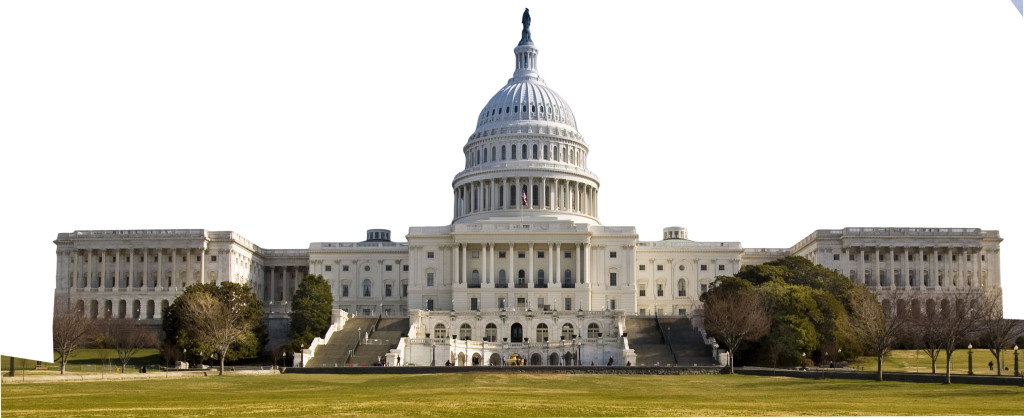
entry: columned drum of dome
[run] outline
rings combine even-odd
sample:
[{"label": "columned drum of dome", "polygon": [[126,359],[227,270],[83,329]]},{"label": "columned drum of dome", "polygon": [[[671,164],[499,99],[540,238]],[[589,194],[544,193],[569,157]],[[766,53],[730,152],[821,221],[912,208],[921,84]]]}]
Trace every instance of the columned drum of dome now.
[{"label": "columned drum of dome", "polygon": [[532,41],[529,30],[530,17],[527,11],[524,15],[523,37],[515,49],[516,62],[513,76],[490,100],[480,113],[476,129],[464,147],[465,167],[453,180],[453,224],[490,219],[505,219],[523,217],[561,219],[598,225],[598,197],[599,181],[596,175],[588,170],[586,162],[589,148],[577,128],[573,112],[564,99],[548,87],[537,71],[537,50]]}]

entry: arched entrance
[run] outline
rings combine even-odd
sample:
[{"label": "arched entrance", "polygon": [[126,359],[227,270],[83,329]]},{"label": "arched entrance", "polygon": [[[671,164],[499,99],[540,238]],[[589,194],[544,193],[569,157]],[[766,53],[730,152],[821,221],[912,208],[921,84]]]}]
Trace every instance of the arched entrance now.
[{"label": "arched entrance", "polygon": [[500,366],[501,364],[501,357],[500,355],[496,353],[492,353],[489,359],[488,364],[492,366]]},{"label": "arched entrance", "polygon": [[472,364],[473,366],[477,366],[481,365],[481,355],[478,353],[474,353],[472,356]]},{"label": "arched entrance", "polygon": [[548,365],[559,365],[560,363],[559,359],[559,354],[557,353],[551,353],[549,357]]},{"label": "arched entrance", "polygon": [[457,359],[457,363],[455,363],[459,366],[465,366],[466,364],[466,354],[464,353],[458,353]]},{"label": "arched entrance", "polygon": [[566,352],[563,356],[563,360],[565,365],[575,365],[573,352],[572,354],[571,352]]},{"label": "arched entrance", "polygon": [[519,343],[523,342],[523,326],[519,323],[514,323],[511,328],[510,337],[510,341],[514,343]]},{"label": "arched entrance", "polygon": [[542,355],[538,353],[535,353],[531,355],[529,362],[530,365],[539,365],[543,364]]}]

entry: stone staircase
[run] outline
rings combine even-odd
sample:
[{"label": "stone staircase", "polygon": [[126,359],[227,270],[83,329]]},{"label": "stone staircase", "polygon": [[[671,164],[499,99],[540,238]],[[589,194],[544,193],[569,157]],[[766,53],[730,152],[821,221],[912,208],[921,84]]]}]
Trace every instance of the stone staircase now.
[{"label": "stone staircase", "polygon": [[372,366],[379,360],[382,362],[386,360],[386,354],[392,349],[397,348],[398,343],[401,338],[407,335],[410,323],[408,318],[381,318],[376,329],[370,336],[370,340],[358,347],[350,361],[352,365]]},{"label": "stone staircase", "polygon": [[[656,319],[652,317],[626,317],[626,330],[628,334],[630,347],[636,352],[638,366],[667,365],[677,364],[682,365],[714,365],[710,347],[705,345],[701,336],[693,327],[689,319],[680,317],[670,317]],[[664,335],[658,325],[659,321],[668,335]]]},{"label": "stone staircase", "polygon": [[318,347],[314,356],[308,360],[306,367],[339,367],[344,366],[350,350],[355,350],[358,341],[363,335],[377,320],[377,318],[360,318],[352,318],[347,321],[343,329],[334,333],[325,346]]}]

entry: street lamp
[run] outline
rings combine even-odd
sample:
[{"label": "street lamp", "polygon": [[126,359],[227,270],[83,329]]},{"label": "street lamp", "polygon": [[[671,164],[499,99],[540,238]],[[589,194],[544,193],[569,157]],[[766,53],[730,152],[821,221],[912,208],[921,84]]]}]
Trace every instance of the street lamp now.
[{"label": "street lamp", "polygon": [[1014,349],[1014,363],[1015,367],[1014,369],[1014,373],[1015,377],[1020,375],[1019,368],[1018,347],[1018,344],[1013,347]]},{"label": "street lamp", "polygon": [[969,365],[968,375],[973,375],[973,354],[972,352],[973,348],[973,344],[969,344],[968,347]]},{"label": "street lamp", "polygon": [[183,357],[186,364],[188,362],[187,357],[187,348],[185,349],[183,349]]},{"label": "street lamp", "polygon": [[805,369],[806,371],[806,352],[802,352],[802,357],[801,368]]},{"label": "street lamp", "polygon": [[300,343],[300,366],[298,367],[304,367],[304,348],[305,346],[303,342],[301,345]]}]

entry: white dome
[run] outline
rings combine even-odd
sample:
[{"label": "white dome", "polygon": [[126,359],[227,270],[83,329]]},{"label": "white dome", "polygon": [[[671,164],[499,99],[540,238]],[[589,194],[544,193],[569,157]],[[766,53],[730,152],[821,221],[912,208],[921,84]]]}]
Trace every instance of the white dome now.
[{"label": "white dome", "polygon": [[493,96],[481,112],[479,116],[477,128],[481,128],[488,124],[495,122],[506,124],[511,121],[523,120],[544,121],[561,123],[577,129],[574,115],[564,99],[538,79],[530,78],[522,79],[517,77],[511,80]]}]

